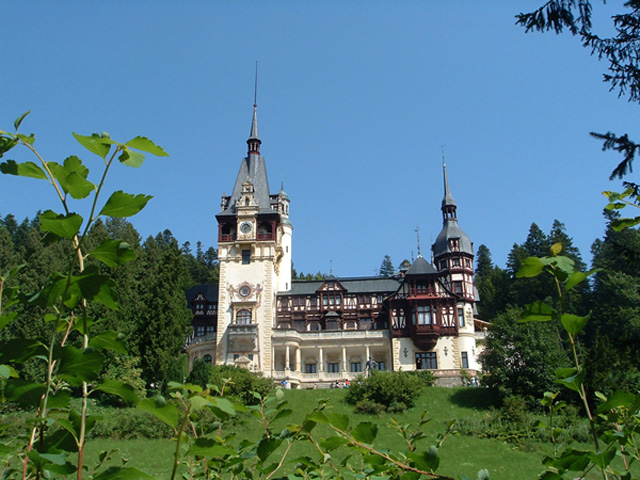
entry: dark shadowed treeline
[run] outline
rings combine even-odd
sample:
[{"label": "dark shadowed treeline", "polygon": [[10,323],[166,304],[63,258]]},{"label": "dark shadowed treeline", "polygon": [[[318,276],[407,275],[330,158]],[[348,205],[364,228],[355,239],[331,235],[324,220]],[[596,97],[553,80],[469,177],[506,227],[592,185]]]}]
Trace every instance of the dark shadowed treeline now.
[{"label": "dark shadowed treeline", "polygon": [[[533,222],[524,242],[513,244],[504,269],[493,264],[490,250],[483,244],[478,249],[476,259],[476,284],[481,300],[478,305],[479,317],[491,323],[482,358],[484,368],[487,372],[485,384],[496,388],[503,398],[509,395],[521,395],[535,405],[544,392],[557,389],[554,371],[567,363],[567,346],[562,327],[556,323],[522,323],[518,321],[524,306],[543,300],[550,304],[557,302],[557,287],[551,275],[543,275],[533,278],[516,278],[516,274],[525,258],[532,256],[538,257],[548,255],[552,244],[561,242],[563,246],[562,254],[571,258],[583,272],[587,267],[563,224],[556,220],[548,234]],[[607,225],[604,237],[593,242],[593,268],[601,269],[594,276],[592,282],[572,291],[568,299],[567,310],[578,315],[592,314],[587,327],[579,340],[580,354],[588,366],[587,384],[591,389],[609,393],[621,388],[635,391],[640,385],[640,352],[636,347],[640,339],[640,232],[632,228],[617,232],[611,228],[611,222],[617,218],[617,214],[605,211]]]},{"label": "dark shadowed treeline", "polygon": [[[136,253],[136,259],[114,268],[110,268],[90,257],[86,261],[112,277],[119,299],[118,310],[111,310],[101,305],[91,304],[89,314],[96,323],[94,333],[112,329],[122,334],[127,342],[129,354],[110,353],[104,367],[105,373],[112,378],[118,378],[142,389],[152,384],[158,385],[164,378],[171,360],[178,356],[182,350],[190,329],[191,315],[185,300],[185,290],[197,283],[214,283],[218,281],[218,268],[217,251],[212,247],[205,249],[199,241],[194,254],[188,242],[181,246],[168,229],[143,241],[134,226],[126,220],[111,218],[103,222],[98,220],[91,229],[86,245],[88,252],[107,238],[126,241]],[[53,272],[66,270],[71,251],[70,245],[62,241],[48,245],[37,221],[26,219],[19,224],[12,214],[0,218],[0,272],[17,265],[28,264],[11,281],[21,285],[23,293],[30,296],[37,295],[40,287]],[[45,340],[50,334],[51,324],[46,322],[46,312],[32,302],[27,306],[21,303],[18,318],[0,332],[3,339],[22,337]],[[32,362],[25,366],[25,373],[35,379],[43,374],[38,363]]]}]

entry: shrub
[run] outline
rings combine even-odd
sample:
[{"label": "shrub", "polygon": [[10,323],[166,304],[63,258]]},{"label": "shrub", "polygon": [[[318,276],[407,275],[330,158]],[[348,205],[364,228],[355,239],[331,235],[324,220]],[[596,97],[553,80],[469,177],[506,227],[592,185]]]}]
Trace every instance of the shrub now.
[{"label": "shrub", "polygon": [[385,407],[373,401],[367,399],[363,399],[365,400],[358,401],[355,406],[356,411],[363,414],[379,415],[385,411]]},{"label": "shrub", "polygon": [[261,397],[265,397],[274,387],[273,382],[269,379],[260,376],[253,373],[246,369],[228,365],[210,366],[209,383],[215,385],[220,389],[225,388],[225,394],[238,397],[246,404],[255,404],[259,402],[254,393],[258,393]]},{"label": "shrub", "polygon": [[419,376],[403,372],[388,372],[372,371],[368,377],[359,376],[352,382],[346,397],[347,402],[356,405],[359,401],[367,400],[382,405],[386,410],[394,403],[394,410],[403,405],[407,408],[414,406],[415,401],[420,394],[424,386],[424,382]]},{"label": "shrub", "polygon": [[434,374],[431,370],[415,370],[417,371],[406,372],[407,374],[415,376],[420,379],[422,383],[426,386],[434,386],[436,378]]}]

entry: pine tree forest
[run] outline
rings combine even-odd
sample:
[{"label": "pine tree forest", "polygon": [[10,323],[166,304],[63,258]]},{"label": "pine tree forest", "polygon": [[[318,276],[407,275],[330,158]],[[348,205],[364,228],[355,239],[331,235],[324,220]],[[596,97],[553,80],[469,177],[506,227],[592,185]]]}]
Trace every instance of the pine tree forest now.
[{"label": "pine tree forest", "polygon": [[[90,231],[89,242],[98,246],[105,238],[125,240],[135,252],[137,258],[113,270],[94,260],[96,268],[108,270],[115,282],[119,299],[119,310],[111,310],[101,306],[92,306],[91,317],[104,319],[100,324],[100,329],[116,331],[123,335],[128,347],[128,354],[111,353],[104,365],[104,375],[122,380],[142,390],[150,386],[161,386],[174,360],[181,354],[190,331],[192,315],[186,304],[185,291],[191,286],[202,283],[217,283],[218,277],[217,251],[212,247],[206,248],[198,241],[195,251],[188,242],[181,246],[168,229],[143,241],[131,222],[112,217],[105,222],[98,220]],[[24,294],[34,294],[52,273],[62,269],[68,245],[58,242],[48,246],[36,220],[25,219],[19,223],[12,214],[0,217],[0,272],[21,264],[28,264],[11,281],[22,286]],[[50,336],[51,324],[45,322],[43,315],[35,304],[29,304],[32,311],[22,311],[16,320],[1,331],[2,339],[17,338],[45,339]],[[38,379],[44,374],[34,361],[23,366],[26,378]]]}]

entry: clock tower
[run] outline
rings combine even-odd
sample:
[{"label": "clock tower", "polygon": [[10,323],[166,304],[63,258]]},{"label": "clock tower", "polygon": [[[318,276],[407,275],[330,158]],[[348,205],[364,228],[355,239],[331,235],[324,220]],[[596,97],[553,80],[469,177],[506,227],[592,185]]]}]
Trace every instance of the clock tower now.
[{"label": "clock tower", "polygon": [[278,194],[270,195],[265,160],[260,155],[261,142],[258,136],[257,107],[255,103],[250,136],[247,141],[248,154],[241,162],[240,168],[231,196],[222,196],[221,211],[217,216],[220,271],[215,363],[241,366],[253,371],[260,371],[269,377],[272,370],[272,354],[271,337],[276,319],[275,300],[277,293],[289,290],[291,283],[291,248],[292,226],[289,220],[289,197],[281,190]]}]

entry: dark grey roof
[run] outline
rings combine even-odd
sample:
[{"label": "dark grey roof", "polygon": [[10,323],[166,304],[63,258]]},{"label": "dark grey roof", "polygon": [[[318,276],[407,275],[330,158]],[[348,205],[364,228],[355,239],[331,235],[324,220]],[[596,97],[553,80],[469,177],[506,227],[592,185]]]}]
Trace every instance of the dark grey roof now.
[{"label": "dark grey roof", "polygon": [[[401,277],[353,277],[349,278],[341,278],[335,279],[350,293],[394,293],[398,288],[402,281]],[[306,295],[315,294],[318,289],[325,283],[325,280],[315,281],[294,281],[292,283],[289,295]]]},{"label": "dark grey roof", "polygon": [[443,159],[443,167],[444,189],[444,197],[442,201],[442,206],[448,205],[455,206],[456,202],[450,192],[447,173],[446,168],[446,164]]},{"label": "dark grey roof", "polygon": [[257,110],[257,106],[258,105],[254,104],[254,109],[251,127],[250,135],[249,140],[250,140],[254,139],[259,140],[258,131]]},{"label": "dark grey roof", "polygon": [[437,270],[428,262],[422,256],[418,256],[411,266],[406,272],[406,276],[418,275],[433,274],[438,274]]},{"label": "dark grey roof", "polygon": [[186,291],[186,296],[189,307],[192,307],[191,303],[196,297],[199,293],[203,294],[207,301],[215,303],[218,302],[218,284],[201,284],[192,287]]},{"label": "dark grey roof", "polygon": [[241,164],[232,193],[230,197],[229,206],[222,212],[218,215],[235,215],[236,211],[236,202],[240,197],[242,190],[242,184],[248,180],[254,185],[254,193],[255,199],[259,207],[259,212],[264,213],[273,212],[270,207],[270,200],[269,187],[266,166],[264,157],[252,154],[242,160]]},{"label": "dark grey roof", "polygon": [[461,252],[473,255],[473,244],[469,238],[460,228],[456,219],[446,219],[443,227],[432,247],[433,253],[435,257],[451,252],[449,239],[460,239],[460,252]]}]

